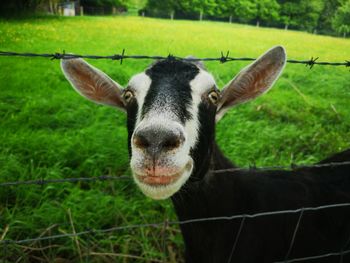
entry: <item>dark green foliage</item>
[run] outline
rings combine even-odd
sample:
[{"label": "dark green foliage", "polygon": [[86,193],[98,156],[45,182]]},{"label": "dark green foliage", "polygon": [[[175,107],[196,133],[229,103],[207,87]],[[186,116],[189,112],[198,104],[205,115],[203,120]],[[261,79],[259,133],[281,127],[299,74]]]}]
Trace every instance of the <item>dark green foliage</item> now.
[{"label": "dark green foliage", "polygon": [[327,0],[329,1],[324,1],[324,7],[320,15],[318,23],[317,30],[322,33],[330,34],[330,33],[334,32],[332,28],[332,20],[338,7],[342,5],[341,4],[342,0]]},{"label": "dark green foliage", "polygon": [[186,18],[202,20],[203,16],[209,19],[222,19],[259,25],[283,27],[286,29],[290,28],[303,30],[311,32],[317,32],[331,34],[341,33],[345,36],[349,31],[349,23],[346,17],[349,0],[264,0],[200,0],[166,0],[162,1],[148,0],[147,4],[144,10],[148,16],[168,17],[172,14],[177,18]]},{"label": "dark green foliage", "polygon": [[309,1],[301,0],[278,0],[281,5],[280,20],[285,26],[286,29],[290,26],[294,28],[298,28],[309,31],[313,31],[317,27],[321,12],[322,12],[325,7],[325,4],[323,0],[307,0]]},{"label": "dark green foliage", "polygon": [[[7,17],[12,17],[22,15],[33,15],[39,10],[43,11],[41,7],[47,7],[54,4],[56,5],[62,3],[69,2],[73,2],[75,1],[55,0],[12,0],[10,1],[3,1],[0,5],[0,15]],[[113,7],[124,10],[126,9],[130,0],[80,0],[80,5],[89,7],[90,8],[103,8],[107,11],[112,9]],[[136,2],[131,4],[137,4]]]},{"label": "dark green foliage", "polygon": [[124,0],[81,0],[80,3],[82,6],[97,7],[125,7],[126,5],[126,1]]},{"label": "dark green foliage", "polygon": [[273,21],[278,19],[279,14],[278,12],[280,7],[276,0],[254,0],[256,10],[254,19],[256,20],[257,24],[258,27],[260,23],[260,21],[265,21],[267,24],[269,21]]},{"label": "dark green foliage", "polygon": [[152,16],[169,17],[172,12],[174,12],[174,11],[178,5],[177,6],[177,1],[172,0],[164,1],[153,0],[149,0],[146,5],[147,15]]},{"label": "dark green foliage", "polygon": [[35,11],[37,7],[40,3],[44,2],[44,0],[13,0],[9,1],[2,1],[0,5],[0,15],[3,16],[16,16],[35,12]]},{"label": "dark green foliage", "polygon": [[84,13],[88,15],[96,15],[115,14],[116,11],[123,12],[127,10],[126,0],[82,0],[80,1],[81,7],[82,5],[84,9]]},{"label": "dark green foliage", "polygon": [[222,0],[218,0],[218,4],[220,12],[218,15],[223,16],[228,16],[233,18],[233,20],[243,22],[247,22],[254,18],[256,13],[256,6],[254,2],[247,0],[227,0],[229,1]]},{"label": "dark green foliage", "polygon": [[345,0],[347,1],[344,1],[343,5],[339,6],[333,18],[332,23],[332,28],[338,32],[339,33],[344,35],[342,36],[346,37],[347,34],[350,33],[350,0]]}]

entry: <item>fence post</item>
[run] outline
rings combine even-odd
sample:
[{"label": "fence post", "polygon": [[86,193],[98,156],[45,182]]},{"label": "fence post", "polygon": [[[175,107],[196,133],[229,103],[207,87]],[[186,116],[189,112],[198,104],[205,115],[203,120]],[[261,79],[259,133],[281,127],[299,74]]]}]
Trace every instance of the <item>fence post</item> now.
[{"label": "fence post", "polygon": [[49,12],[50,14],[54,14],[54,12],[52,0],[49,0]]},{"label": "fence post", "polygon": [[229,18],[229,23],[232,23],[232,15],[230,15]]},{"label": "fence post", "polygon": [[174,18],[174,11],[171,11],[170,14],[170,19],[173,20]]},{"label": "fence post", "polygon": [[84,16],[84,11],[83,6],[80,6],[80,16]]},{"label": "fence post", "polygon": [[112,10],[112,14],[115,15],[116,15],[116,7],[113,7]]},{"label": "fence post", "polygon": [[60,6],[58,8],[58,13],[61,17],[63,14],[63,8],[64,7]]}]

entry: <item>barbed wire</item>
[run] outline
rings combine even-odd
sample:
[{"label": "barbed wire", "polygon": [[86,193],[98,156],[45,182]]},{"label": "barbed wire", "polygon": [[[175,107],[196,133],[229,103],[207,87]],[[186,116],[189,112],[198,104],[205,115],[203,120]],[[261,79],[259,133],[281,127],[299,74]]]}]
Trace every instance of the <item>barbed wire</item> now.
[{"label": "barbed wire", "polygon": [[[90,229],[80,232],[69,233],[18,240],[5,239],[0,241],[0,245],[7,246],[13,244],[23,244],[33,242],[73,237],[77,237],[90,234],[100,234],[133,229],[148,227],[164,228],[165,225],[181,225],[202,222],[242,219],[240,228],[242,228],[246,218],[253,218],[285,214],[300,213],[288,251],[285,259],[274,263],[291,263],[319,259],[332,256],[343,256],[350,253],[350,249],[338,252],[332,252],[325,254],[300,258],[288,259],[291,250],[294,244],[294,239],[299,227],[300,222],[304,213],[308,211],[316,211],[326,209],[345,207],[350,207],[350,203],[343,203],[314,207],[309,207],[290,210],[284,210],[251,214],[246,214],[216,217],[198,218],[179,221],[169,221],[154,223],[137,224],[131,225],[113,227],[105,229]],[[59,53],[24,53],[0,51],[0,56],[35,57],[39,57],[48,58],[52,60],[59,59],[88,58],[86,59],[107,59],[119,61],[121,65],[125,59],[152,59],[156,60],[167,59],[174,59],[191,62],[202,61],[217,61],[221,63],[236,61],[252,61],[256,60],[255,58],[243,57],[229,57],[229,51],[225,55],[222,51],[220,57],[212,58],[185,58],[171,55],[165,56],[131,55],[125,55],[125,48],[121,54],[117,54],[104,56],[98,55],[86,55]],[[0,183],[0,187],[26,185],[41,185],[63,183],[67,183],[107,181],[130,180],[131,176],[117,176],[103,175],[96,177],[62,178],[54,179],[44,179],[6,182]],[[340,162],[323,163],[308,165],[299,165],[293,164],[287,165],[259,167],[253,166],[214,170],[213,173],[221,173],[241,171],[255,171],[274,170],[278,169],[289,170],[327,167],[332,168],[346,165],[350,165],[350,161]],[[318,61],[319,57],[309,59],[311,60],[287,60],[288,63],[295,64],[303,64],[311,69],[316,65],[329,66],[341,66],[350,67],[350,61],[340,62],[322,62]],[[235,240],[230,256],[230,260],[236,246],[241,230]]]},{"label": "barbed wire", "polygon": [[342,162],[332,162],[328,163],[308,164],[295,164],[293,163],[289,165],[271,166],[261,167],[251,166],[243,168],[238,167],[236,168],[232,168],[215,170],[214,169],[213,173],[222,173],[240,171],[245,170],[254,171],[275,170],[279,169],[286,170],[304,169],[311,168],[323,168],[327,167],[332,168],[340,166],[350,165],[350,161],[346,161]]},{"label": "barbed wire", "polygon": [[[61,183],[91,182],[102,181],[107,181],[130,180],[132,177],[124,175],[120,176],[115,176],[103,175],[96,177],[86,177],[70,178],[48,179],[27,180],[23,181],[18,181],[4,182],[0,183],[0,187],[12,186],[27,185],[41,185]],[[340,166],[350,165],[350,161],[343,162],[337,162],[314,164],[309,164],[311,165],[303,164],[301,165],[293,164],[282,166],[275,166],[257,167],[253,166],[232,168],[227,169],[213,170],[212,172],[217,174],[222,173],[230,172],[247,171],[258,171],[275,170],[279,169],[286,170],[305,169],[310,168],[322,168],[327,167],[332,168]]]},{"label": "barbed wire", "polygon": [[[72,54],[68,54],[63,51],[63,53],[38,53],[24,52],[0,51],[0,56],[4,56],[31,57],[39,57],[48,58],[52,60],[59,59],[88,58],[86,59],[107,59],[120,61],[120,65],[126,59],[151,59],[155,60],[168,59],[175,59],[179,60],[192,62],[201,61],[218,61],[222,63],[237,61],[252,61],[256,60],[255,58],[243,57],[230,57],[228,50],[225,55],[222,51],[220,57],[199,58],[189,57],[186,58],[169,54],[168,56],[160,56],[138,55],[125,55],[125,49],[123,49],[121,54],[105,55],[90,55]],[[307,66],[311,69],[316,65],[329,66],[341,66],[350,67],[350,60],[344,60],[344,62],[334,62],[318,61],[319,57],[312,57],[308,60],[297,60],[293,59],[287,60],[288,63],[295,64],[303,64]]]},{"label": "barbed wire", "polygon": [[[341,208],[350,207],[350,203],[339,203],[337,204],[333,204],[314,207],[306,207],[290,210],[284,210],[268,212],[264,212],[252,214],[244,214],[228,216],[211,217],[174,221],[169,221],[167,220],[163,222],[153,223],[138,224],[122,226],[118,226],[110,228],[104,229],[91,229],[84,231],[80,232],[60,234],[48,236],[43,236],[36,238],[30,238],[19,240],[14,240],[8,239],[0,240],[0,245],[6,247],[10,245],[15,245],[28,243],[40,241],[44,241],[63,238],[72,237],[77,237],[89,234],[100,234],[114,232],[122,230],[126,230],[142,228],[147,227],[155,227],[157,228],[172,225],[181,225],[193,223],[215,221],[229,221],[237,219],[242,219],[242,223],[247,218],[255,218],[267,216],[271,216],[285,214],[290,214],[301,213],[297,225],[296,225],[294,233],[297,231],[301,217],[305,212],[312,211],[317,211],[326,209],[337,208]],[[342,256],[346,254],[350,253],[350,250],[345,250],[338,252],[333,252],[321,255],[312,256],[301,258],[289,259],[281,260],[274,263],[280,263],[284,262],[286,263],[297,262],[314,259],[318,259],[331,256]],[[292,246],[294,241],[293,239],[291,244]]]},{"label": "barbed wire", "polygon": [[[332,256],[342,256],[350,253],[350,250],[345,250],[347,251],[336,252],[330,253],[314,256],[304,257],[300,258],[296,258],[288,260],[278,261],[273,263],[287,263],[300,262],[304,261],[311,260],[319,259]],[[343,261],[339,261],[340,263]]]},{"label": "barbed wire", "polygon": [[132,179],[128,176],[115,176],[101,175],[103,176],[93,177],[87,177],[69,178],[49,179],[39,179],[35,180],[19,181],[6,182],[0,183],[0,187],[3,186],[9,186],[28,185],[42,185],[60,183],[65,183],[70,182],[68,183],[85,182],[94,182],[98,181],[117,180],[127,180]]},{"label": "barbed wire", "polygon": [[120,226],[104,229],[90,229],[85,231],[73,233],[61,234],[41,237],[35,238],[31,238],[19,240],[14,240],[8,239],[0,240],[0,244],[20,244],[48,240],[57,239],[61,238],[68,237],[80,236],[88,234],[93,234],[113,232],[120,230],[124,230],[128,229],[148,227],[164,227],[165,223],[168,225],[183,225],[193,223],[213,221],[229,221],[237,219],[250,218],[256,218],[265,216],[269,216],[285,214],[290,214],[311,211],[316,211],[333,208],[350,207],[350,203],[339,203],[337,204],[325,205],[321,206],[300,208],[291,210],[283,210],[268,212],[264,212],[252,214],[244,214],[228,216],[209,217],[203,218],[197,218],[179,221],[170,221],[153,223],[137,224],[132,225]]}]

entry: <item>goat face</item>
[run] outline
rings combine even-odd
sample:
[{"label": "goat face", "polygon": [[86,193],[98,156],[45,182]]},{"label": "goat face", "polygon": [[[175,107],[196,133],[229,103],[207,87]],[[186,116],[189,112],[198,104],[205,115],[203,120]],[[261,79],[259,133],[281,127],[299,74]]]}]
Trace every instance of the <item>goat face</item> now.
[{"label": "goat face", "polygon": [[[219,92],[211,75],[197,65],[172,59],[167,59],[156,63],[143,73],[137,75],[130,80],[126,92],[129,102],[127,106],[129,125],[129,131],[131,154],[131,166],[136,183],[145,194],[156,199],[167,198],[180,189],[182,185],[186,182],[192,173],[194,166],[198,165],[195,161],[196,152],[200,151],[197,142],[201,140],[201,148],[208,148],[214,133],[216,105]],[[201,115],[206,116],[205,125],[198,119]]]},{"label": "goat face", "polygon": [[118,107],[127,112],[128,140],[131,159],[130,163],[135,181],[144,194],[155,199],[162,199],[170,197],[175,193],[191,178],[195,179],[197,173],[207,171],[210,161],[211,150],[214,138],[215,124],[231,106],[250,100],[267,91],[280,74],[285,64],[286,57],[283,47],[276,47],[271,49],[249,66],[243,69],[220,93],[211,74],[207,72],[200,63],[193,63],[172,59],[168,59],[157,62],[143,72],[132,77],[125,89],[115,82],[102,72],[80,59],[62,60],[61,66],[65,75],[75,89],[82,95],[95,102]]}]

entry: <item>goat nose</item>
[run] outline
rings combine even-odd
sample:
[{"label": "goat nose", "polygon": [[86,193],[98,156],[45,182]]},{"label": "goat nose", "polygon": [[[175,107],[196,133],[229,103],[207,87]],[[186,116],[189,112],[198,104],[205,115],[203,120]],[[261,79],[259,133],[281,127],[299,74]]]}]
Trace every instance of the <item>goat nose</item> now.
[{"label": "goat nose", "polygon": [[184,136],[182,132],[178,130],[158,129],[146,128],[138,131],[134,133],[133,140],[133,144],[137,147],[141,149],[145,150],[152,154],[152,155],[162,153],[160,152],[168,151],[176,149],[180,147],[184,141]]}]

